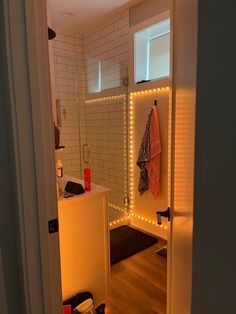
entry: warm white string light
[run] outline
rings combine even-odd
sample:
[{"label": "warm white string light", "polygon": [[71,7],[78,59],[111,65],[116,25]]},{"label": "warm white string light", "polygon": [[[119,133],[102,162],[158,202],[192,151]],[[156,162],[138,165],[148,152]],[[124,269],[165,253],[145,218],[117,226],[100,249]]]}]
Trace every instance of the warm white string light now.
[{"label": "warm white string light", "polygon": [[122,98],[124,97],[125,99],[125,94],[119,94],[121,95],[109,96],[97,98],[94,98],[85,100],[85,104],[89,103],[98,102],[102,101],[113,100],[117,99]]},{"label": "warm white string light", "polygon": [[[129,220],[132,217],[141,221],[147,223],[151,224],[162,229],[167,229],[167,225],[162,224],[158,225],[155,220],[152,220],[146,217],[140,215],[134,214],[133,210],[134,208],[134,158],[134,125],[134,96],[141,96],[146,95],[150,93],[169,91],[169,86],[165,87],[139,91],[130,93],[129,108],[129,123],[128,127],[129,141],[129,162],[128,160],[129,168],[129,215],[119,219],[113,221],[108,224],[111,226],[119,224]],[[113,100],[118,99],[124,97],[124,137],[127,132],[127,127],[126,123],[127,119],[125,107],[126,103],[126,97],[125,93],[120,95],[112,96],[97,98],[89,99],[84,102],[86,103],[90,103],[102,101]],[[113,204],[109,204],[110,207],[115,209],[121,212],[126,213],[126,208],[119,205]],[[125,161],[127,157],[126,150],[126,142],[124,148],[124,155]],[[125,179],[125,193],[127,193],[127,184]]]},{"label": "warm white string light", "polygon": [[126,212],[127,214],[128,203],[126,200],[128,196],[128,159],[127,142],[128,132],[127,115],[127,111],[128,103],[126,95],[124,95],[123,108],[123,117],[124,125],[123,134],[124,152],[124,187],[125,207]]},{"label": "warm white string light", "polygon": [[127,216],[122,218],[109,222],[109,226],[111,226],[123,223],[123,222],[127,222],[130,218],[131,217]]},{"label": "warm white string light", "polygon": [[130,217],[132,217],[136,219],[141,220],[143,222],[151,224],[162,229],[166,229],[165,230],[167,229],[167,224],[163,224],[163,223],[160,225],[156,223],[156,221],[146,217],[136,214],[132,213],[131,215],[130,213]]},{"label": "warm white string light", "polygon": [[118,211],[126,214],[126,208],[120,205],[109,203],[109,207],[117,210]]},{"label": "warm white string light", "polygon": [[129,212],[129,216],[142,221],[143,222],[151,224],[160,228],[167,229],[167,225],[158,225],[155,220],[152,220],[148,218],[134,213],[134,159],[134,144],[135,146],[134,139],[134,97],[137,96],[141,96],[146,95],[151,93],[155,93],[169,91],[169,86],[164,87],[144,90],[130,93],[129,110],[129,193],[130,197]]},{"label": "warm white string light", "polygon": [[134,127],[134,104],[133,93],[130,93],[129,110],[129,212],[131,216],[133,213],[133,191],[134,181],[133,170],[134,158],[134,135],[133,131]]}]

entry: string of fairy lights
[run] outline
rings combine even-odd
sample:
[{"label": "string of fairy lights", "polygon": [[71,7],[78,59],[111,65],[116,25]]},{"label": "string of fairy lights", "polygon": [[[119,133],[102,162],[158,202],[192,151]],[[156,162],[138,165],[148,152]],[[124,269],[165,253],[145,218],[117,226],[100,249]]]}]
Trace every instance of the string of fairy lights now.
[{"label": "string of fairy lights", "polygon": [[[131,92],[129,96],[129,108],[128,113],[127,112],[126,94],[89,99],[85,100],[86,105],[87,104],[95,102],[100,102],[110,100],[123,99],[124,111],[124,161],[128,159],[128,163],[125,162],[124,195],[129,194],[129,204],[125,204],[125,206],[122,206],[114,204],[109,204],[109,207],[117,210],[124,213],[128,213],[127,215],[119,219],[110,222],[109,225],[112,226],[124,223],[130,221],[132,218],[152,225],[158,227],[162,229],[167,229],[167,225],[162,224],[158,225],[154,219],[150,219],[144,216],[134,213],[134,169],[135,165],[134,154],[135,145],[134,140],[134,127],[135,123],[134,110],[134,104],[136,96],[143,96],[154,93],[169,92],[169,86],[164,87],[142,90],[141,91]],[[128,135],[128,156],[127,153],[127,133]],[[128,114],[128,124],[127,121],[127,114]]]},{"label": "string of fairy lights", "polygon": [[85,100],[85,104],[104,101],[110,100],[114,100],[124,98],[125,100],[126,95],[124,94],[118,94],[120,95],[109,96],[97,98],[93,98]]},{"label": "string of fairy lights", "polygon": [[130,93],[129,104],[129,199],[130,203],[129,208],[129,217],[132,218],[137,219],[143,222],[151,224],[157,226],[157,227],[167,229],[167,226],[162,224],[158,225],[155,220],[146,217],[141,215],[137,214],[134,213],[134,169],[136,162],[134,159],[134,151],[135,147],[134,130],[135,120],[134,113],[135,97],[140,96],[148,95],[149,94],[165,92],[169,92],[169,86],[166,86],[166,87],[151,89],[144,90]]}]

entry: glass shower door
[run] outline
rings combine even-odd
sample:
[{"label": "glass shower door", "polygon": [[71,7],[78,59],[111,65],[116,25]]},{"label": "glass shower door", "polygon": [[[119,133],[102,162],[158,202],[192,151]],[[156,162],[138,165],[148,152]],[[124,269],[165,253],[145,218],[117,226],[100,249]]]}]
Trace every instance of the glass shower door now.
[{"label": "glass shower door", "polygon": [[83,102],[80,103],[80,131],[82,159],[81,164],[83,168],[87,167],[91,169],[91,174],[92,182],[107,187],[111,189],[109,209],[110,222],[125,219],[128,206],[128,185],[127,181],[128,177],[127,173],[128,155],[127,142],[128,144],[127,119],[128,94],[127,87],[127,66],[123,64],[115,64],[93,59],[85,60],[85,94]]}]

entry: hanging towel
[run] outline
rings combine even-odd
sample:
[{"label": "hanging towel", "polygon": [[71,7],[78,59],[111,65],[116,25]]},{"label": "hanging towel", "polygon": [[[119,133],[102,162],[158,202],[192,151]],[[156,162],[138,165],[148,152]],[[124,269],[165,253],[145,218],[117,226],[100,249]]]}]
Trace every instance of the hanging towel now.
[{"label": "hanging towel", "polygon": [[152,108],[149,114],[141,144],[141,145],[138,156],[137,165],[140,169],[140,174],[139,178],[138,189],[141,196],[144,193],[148,190],[149,190],[149,185],[148,172],[145,166],[147,162],[149,162],[151,157],[150,156],[150,129],[153,109]]},{"label": "hanging towel", "polygon": [[146,168],[148,173],[149,189],[152,194],[156,199],[160,194],[160,167],[161,149],[160,128],[159,121],[159,117],[158,110],[156,106],[154,106],[152,112],[151,124],[150,129],[150,161],[144,165]]}]

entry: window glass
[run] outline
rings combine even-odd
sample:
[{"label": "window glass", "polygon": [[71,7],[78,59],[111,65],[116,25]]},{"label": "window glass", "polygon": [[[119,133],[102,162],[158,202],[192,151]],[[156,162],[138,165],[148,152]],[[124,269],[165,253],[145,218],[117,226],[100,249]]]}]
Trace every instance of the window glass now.
[{"label": "window glass", "polygon": [[134,36],[134,79],[135,83],[140,82],[146,80],[151,80],[158,79],[169,76],[170,60],[170,19],[167,19],[135,33]]},{"label": "window glass", "polygon": [[169,54],[170,50],[170,35],[169,33],[155,38],[149,41],[149,79],[151,80],[169,76],[170,58]]}]

